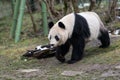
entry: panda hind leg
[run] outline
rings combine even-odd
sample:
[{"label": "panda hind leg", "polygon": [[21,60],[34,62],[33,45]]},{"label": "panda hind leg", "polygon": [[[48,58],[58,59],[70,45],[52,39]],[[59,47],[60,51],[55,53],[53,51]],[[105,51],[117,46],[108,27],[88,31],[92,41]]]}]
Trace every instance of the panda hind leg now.
[{"label": "panda hind leg", "polygon": [[109,34],[107,30],[101,30],[101,35],[97,38],[100,40],[101,44],[99,47],[100,48],[105,48],[109,47],[110,43],[110,39]]}]

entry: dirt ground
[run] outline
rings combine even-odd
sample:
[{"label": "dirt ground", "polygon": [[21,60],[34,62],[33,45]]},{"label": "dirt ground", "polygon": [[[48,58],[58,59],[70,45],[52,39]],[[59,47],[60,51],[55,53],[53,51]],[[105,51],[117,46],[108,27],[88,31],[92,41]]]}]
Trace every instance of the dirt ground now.
[{"label": "dirt ground", "polygon": [[[0,75],[0,80],[120,80],[120,58],[118,61],[114,62],[107,62],[104,63],[104,60],[100,59],[100,61],[99,61],[99,56],[96,56],[98,54],[93,55],[87,55],[90,51],[91,50],[85,50],[86,56],[85,54],[85,58],[83,58],[83,60],[78,62],[74,64],[70,64],[64,63],[63,64],[56,60],[54,57],[52,58],[43,59],[39,60],[35,59],[23,60],[19,59],[11,60],[5,56],[0,56],[1,63],[0,64],[1,68]],[[94,48],[99,45],[98,41],[93,41],[89,43],[88,43],[86,47],[88,47],[85,49],[88,49],[90,47]],[[111,41],[113,45],[115,41],[116,42],[120,40],[120,37],[112,37],[111,40]],[[93,58],[91,57],[96,57],[95,59],[94,58],[92,63],[92,61],[88,61],[92,59]],[[67,59],[70,58],[70,55],[66,55]],[[107,60],[107,59],[105,59],[105,61]],[[102,56],[104,56],[103,54]],[[98,60],[98,62],[96,61]]]}]

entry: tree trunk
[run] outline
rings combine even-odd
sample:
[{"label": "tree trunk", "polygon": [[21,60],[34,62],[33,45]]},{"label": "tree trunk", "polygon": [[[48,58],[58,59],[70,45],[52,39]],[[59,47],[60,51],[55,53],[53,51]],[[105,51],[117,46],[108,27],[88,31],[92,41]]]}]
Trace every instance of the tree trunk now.
[{"label": "tree trunk", "polygon": [[70,12],[74,12],[73,11],[77,13],[79,12],[78,4],[78,0],[64,0],[64,15],[65,15]]},{"label": "tree trunk", "polygon": [[34,12],[36,10],[35,5],[35,1],[33,0],[29,0],[29,4],[31,5],[29,5],[32,12]]},{"label": "tree trunk", "polygon": [[90,5],[88,11],[92,11],[95,6],[96,0],[90,0]]},{"label": "tree trunk", "polygon": [[112,4],[110,8],[110,12],[113,19],[115,19],[115,15],[116,11],[115,9],[117,5],[117,1],[119,0],[113,0]]},{"label": "tree trunk", "polygon": [[64,14],[65,16],[68,12],[69,14],[69,9],[71,9],[70,2],[70,0],[64,0]]},{"label": "tree trunk", "polygon": [[99,8],[101,4],[102,0],[96,0],[97,6],[97,8]]},{"label": "tree trunk", "polygon": [[78,0],[72,0],[72,4],[74,9],[74,12],[77,13],[79,12],[78,4]]},{"label": "tree trunk", "polygon": [[118,0],[109,0],[109,4],[107,14],[106,21],[107,23],[112,21],[115,20],[116,13],[116,9],[115,9],[117,5]]},{"label": "tree trunk", "polygon": [[51,12],[49,5],[46,0],[44,0],[46,4],[47,10],[52,21],[54,21],[54,18]]},{"label": "tree trunk", "polygon": [[27,8],[30,15],[33,26],[33,28],[34,32],[37,32],[36,25],[34,19],[32,15],[32,11],[29,4],[29,0],[27,0],[26,5],[27,3]]},{"label": "tree trunk", "polygon": [[54,7],[54,0],[46,0],[46,1],[49,6],[49,8],[51,12],[54,16],[58,16],[59,14],[60,13],[56,11]]}]

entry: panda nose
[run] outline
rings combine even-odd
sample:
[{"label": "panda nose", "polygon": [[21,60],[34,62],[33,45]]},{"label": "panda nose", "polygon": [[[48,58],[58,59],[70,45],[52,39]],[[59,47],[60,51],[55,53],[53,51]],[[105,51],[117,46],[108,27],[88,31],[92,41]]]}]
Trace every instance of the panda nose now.
[{"label": "panda nose", "polygon": [[53,48],[54,46],[54,44],[50,44],[50,48]]},{"label": "panda nose", "polygon": [[54,44],[51,44],[51,46],[54,46]]}]

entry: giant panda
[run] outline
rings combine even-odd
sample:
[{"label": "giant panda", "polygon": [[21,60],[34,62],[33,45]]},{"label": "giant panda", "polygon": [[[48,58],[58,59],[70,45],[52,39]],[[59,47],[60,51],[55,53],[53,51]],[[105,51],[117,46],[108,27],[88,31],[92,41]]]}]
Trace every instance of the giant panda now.
[{"label": "giant panda", "polygon": [[100,48],[105,48],[109,46],[110,44],[110,40],[109,35],[107,30],[104,26],[101,20],[98,15],[94,12],[83,12],[81,13],[71,13],[67,15],[62,18],[57,22],[54,24],[53,22],[49,22],[48,27],[49,25],[50,30],[49,31],[48,38],[50,42],[51,45],[55,47],[56,47],[56,52],[55,56],[59,61],[63,63],[64,61],[65,63],[65,56],[69,50],[70,46],[74,47],[73,48],[71,56],[71,59],[66,62],[69,64],[71,64],[76,62],[82,59],[83,57],[84,50],[86,42],[90,41],[94,39],[98,39],[101,43]]}]

